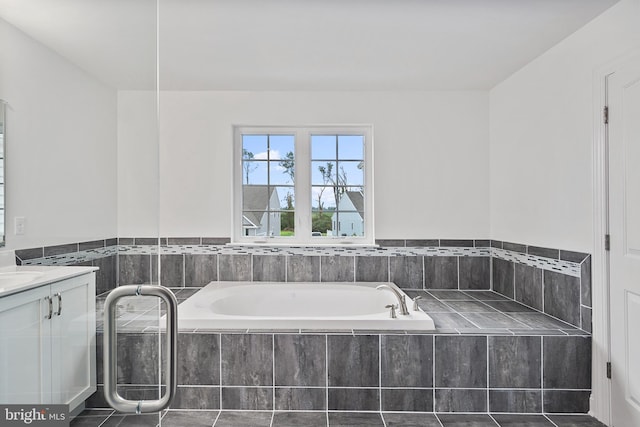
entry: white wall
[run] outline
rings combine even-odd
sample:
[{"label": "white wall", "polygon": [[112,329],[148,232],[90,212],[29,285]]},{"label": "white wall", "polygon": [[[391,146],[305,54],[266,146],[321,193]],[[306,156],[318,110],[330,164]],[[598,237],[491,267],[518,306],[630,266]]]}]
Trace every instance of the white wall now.
[{"label": "white wall", "polygon": [[[160,207],[160,236],[231,236],[232,124],[278,125],[345,124],[372,124],[374,128],[376,238],[487,238],[489,233],[488,174],[488,92],[399,92],[389,93],[349,92],[162,92],[160,96]],[[145,218],[120,215],[119,234],[125,236],[145,229]],[[134,189],[130,180],[120,179],[119,192],[130,192],[129,202],[148,203],[145,184]],[[120,108],[143,110],[147,95],[132,92],[120,96]],[[121,120],[119,136],[128,138],[127,144],[148,144],[124,134]],[[121,177],[140,165],[125,165],[118,163]]]},{"label": "white wall", "polygon": [[[102,84],[49,49],[36,42],[0,18],[0,99],[8,100],[7,123],[6,203],[7,209],[7,247],[13,249],[82,241],[115,236],[117,231],[116,216],[116,91]],[[26,217],[26,233],[20,237],[13,234],[13,219],[16,215]]]},{"label": "white wall", "polygon": [[490,93],[491,173],[491,237],[495,239],[593,253],[593,217],[592,162],[594,127],[594,74],[598,68],[635,48],[640,47],[640,2],[636,0],[622,0],[621,2],[494,88]]},{"label": "white wall", "polygon": [[118,237],[158,237],[159,227],[158,199],[159,195],[158,122],[157,96],[154,91],[118,91],[118,133],[117,173]]}]

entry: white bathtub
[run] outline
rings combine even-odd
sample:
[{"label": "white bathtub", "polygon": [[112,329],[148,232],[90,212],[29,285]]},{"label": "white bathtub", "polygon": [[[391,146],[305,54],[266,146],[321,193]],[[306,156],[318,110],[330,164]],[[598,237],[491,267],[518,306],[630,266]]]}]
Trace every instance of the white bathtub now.
[{"label": "white bathtub", "polygon": [[[384,307],[389,304],[399,304],[396,296],[388,289],[376,289],[382,282],[328,283],[222,282],[213,282],[180,304],[178,311],[178,321],[179,329],[205,328],[210,329],[311,329],[334,330],[364,329],[383,330],[431,330],[435,329],[433,320],[421,310],[413,312],[413,303],[407,295],[406,299],[410,314],[403,316],[398,310],[396,319],[390,317],[390,310]],[[395,287],[391,282],[385,284]]]}]

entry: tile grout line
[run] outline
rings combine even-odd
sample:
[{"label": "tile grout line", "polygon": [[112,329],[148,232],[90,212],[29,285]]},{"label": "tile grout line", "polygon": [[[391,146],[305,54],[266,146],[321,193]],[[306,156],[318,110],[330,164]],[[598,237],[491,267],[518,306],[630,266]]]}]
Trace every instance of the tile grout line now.
[{"label": "tile grout line", "polygon": [[444,427],[444,424],[443,426],[442,422],[438,416],[438,415],[434,410],[434,415],[440,426],[440,427]]},{"label": "tile grout line", "polygon": [[491,413],[488,413],[489,416],[498,427],[500,427],[500,426],[499,422],[495,419]]},{"label": "tile grout line", "polygon": [[543,413],[542,414],[547,420],[552,423],[554,427],[558,427],[558,423],[557,425],[553,420],[549,418],[547,414]]},{"label": "tile grout line", "polygon": [[115,414],[115,410],[114,410],[97,426],[100,427],[101,427]]},{"label": "tile grout line", "polygon": [[487,376],[486,383],[486,409],[488,413],[490,410],[490,400],[489,396],[490,392],[490,374],[489,370],[490,362],[490,351],[489,347],[490,343],[489,340],[490,336],[487,336],[486,347],[487,362],[486,371]]},{"label": "tile grout line", "polygon": [[378,337],[378,384],[379,412],[382,413],[382,342],[381,335],[377,335]]},{"label": "tile grout line", "polygon": [[540,341],[541,356],[540,365],[541,378],[540,379],[540,396],[541,410],[543,414],[544,412],[544,336],[541,336]]},{"label": "tile grout line", "polygon": [[356,272],[356,262],[357,256],[353,256],[353,282],[355,282],[357,281]]},{"label": "tile grout line", "polygon": [[512,285],[511,283],[513,294],[513,300],[516,301],[517,301],[516,296],[515,274],[515,268],[516,264],[517,263],[513,262],[513,270]]},{"label": "tile grout line", "polygon": [[[578,307],[579,313],[578,313],[580,320],[580,329],[584,330],[583,318],[582,313],[582,304],[583,306],[582,299],[582,293],[583,295],[582,288],[582,274],[580,274],[579,281],[578,292],[579,290],[579,309]],[[580,268],[582,271],[582,264],[580,264]]]},{"label": "tile grout line", "polygon": [[425,290],[426,288],[426,280],[427,282],[426,275],[426,257],[423,256],[422,259],[422,269],[423,283],[422,290]]},{"label": "tile grout line", "polygon": [[223,388],[222,367],[223,362],[222,359],[222,333],[220,333],[219,335],[218,333],[219,345],[219,381],[220,385],[219,394],[219,407],[221,411],[222,409],[223,403],[222,394]]},{"label": "tile grout line", "polygon": [[542,312],[545,313],[545,296],[544,298],[545,292],[545,279],[544,281],[545,275],[545,270],[542,270],[541,279],[541,284],[542,302],[541,309],[542,307]]},{"label": "tile grout line", "polygon": [[325,389],[325,402],[327,414],[327,423],[329,423],[328,415],[329,407],[329,361],[328,340],[328,336],[329,335],[325,334]]},{"label": "tile grout line", "polygon": [[275,334],[272,334],[272,411],[276,411],[276,406],[275,402],[276,398],[276,383],[275,379],[276,375],[275,368]]},{"label": "tile grout line", "polygon": [[436,336],[432,334],[432,409],[435,414],[436,408]]}]

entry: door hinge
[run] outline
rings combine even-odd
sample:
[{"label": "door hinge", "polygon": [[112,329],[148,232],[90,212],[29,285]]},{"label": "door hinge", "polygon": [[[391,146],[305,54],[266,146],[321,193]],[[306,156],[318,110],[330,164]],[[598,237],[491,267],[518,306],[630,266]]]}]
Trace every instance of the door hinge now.
[{"label": "door hinge", "polygon": [[606,365],[606,374],[608,379],[610,379],[612,378],[611,373],[611,362],[607,362]]},{"label": "door hinge", "polygon": [[605,249],[606,251],[610,251],[610,235],[606,233],[604,241]]},{"label": "door hinge", "polygon": [[606,105],[603,109],[603,118],[604,124],[608,124],[609,122],[609,107],[607,106]]}]

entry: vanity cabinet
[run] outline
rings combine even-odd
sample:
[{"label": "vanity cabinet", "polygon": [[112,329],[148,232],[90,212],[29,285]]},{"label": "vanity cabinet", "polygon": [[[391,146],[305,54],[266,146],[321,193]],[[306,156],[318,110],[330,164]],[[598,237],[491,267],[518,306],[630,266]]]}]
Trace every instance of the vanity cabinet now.
[{"label": "vanity cabinet", "polygon": [[0,403],[68,404],[71,411],[82,403],[96,390],[95,363],[95,273],[91,272],[0,298]]}]

